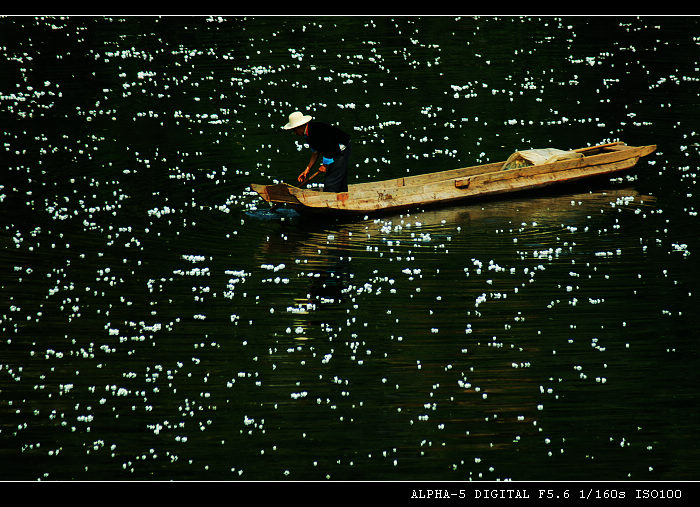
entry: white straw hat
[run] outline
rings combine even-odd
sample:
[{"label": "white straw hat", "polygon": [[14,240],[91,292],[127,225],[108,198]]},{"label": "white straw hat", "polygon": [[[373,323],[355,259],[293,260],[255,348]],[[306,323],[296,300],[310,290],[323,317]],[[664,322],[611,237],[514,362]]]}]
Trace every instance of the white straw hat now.
[{"label": "white straw hat", "polygon": [[283,128],[287,130],[292,129],[305,124],[313,118],[311,116],[305,115],[298,111],[296,111],[289,115],[289,121]]}]

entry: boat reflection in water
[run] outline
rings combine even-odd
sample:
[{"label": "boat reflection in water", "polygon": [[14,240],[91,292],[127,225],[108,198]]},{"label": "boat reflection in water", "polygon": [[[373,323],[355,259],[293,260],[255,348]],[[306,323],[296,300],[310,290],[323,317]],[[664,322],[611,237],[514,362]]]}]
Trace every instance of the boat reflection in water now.
[{"label": "boat reflection in water", "polygon": [[[558,421],[548,410],[590,389],[569,383],[578,376],[577,363],[588,361],[589,350],[578,350],[579,341],[590,341],[590,327],[604,328],[617,317],[597,308],[590,314],[582,301],[576,313],[565,312],[563,321],[557,319],[557,307],[565,307],[584,291],[596,291],[598,283],[584,288],[585,279],[570,294],[562,283],[584,258],[589,263],[597,257],[588,251],[592,235],[598,242],[597,217],[621,209],[645,214],[654,211],[655,199],[631,189],[618,189],[519,198],[342,222],[293,217],[294,226],[260,245],[258,263],[272,265],[288,258],[294,279],[279,289],[286,299],[288,333],[278,332],[272,339],[281,347],[286,341],[310,352],[302,365],[297,356],[278,354],[275,359],[280,377],[318,379],[312,390],[327,393],[323,379],[340,378],[342,391],[325,396],[350,426],[339,426],[334,446],[346,447],[366,472],[380,465],[359,453],[363,432],[386,432],[397,442],[424,441],[414,465],[411,457],[403,471],[408,472],[422,460],[451,461],[456,468],[467,468],[488,452],[490,466],[502,471],[511,469],[512,452],[536,453],[544,431],[574,423],[572,419]],[[564,432],[553,451],[559,453],[580,443],[586,432]],[[462,259],[458,265],[445,263],[445,259]],[[372,427],[375,420],[382,420],[382,428]],[[573,296],[562,303],[562,294]]]}]

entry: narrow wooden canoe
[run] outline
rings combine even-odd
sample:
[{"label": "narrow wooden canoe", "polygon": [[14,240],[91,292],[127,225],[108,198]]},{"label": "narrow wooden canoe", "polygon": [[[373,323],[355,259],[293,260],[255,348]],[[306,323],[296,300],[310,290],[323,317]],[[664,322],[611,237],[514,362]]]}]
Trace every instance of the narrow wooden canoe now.
[{"label": "narrow wooden canoe", "polygon": [[414,176],[349,185],[348,192],[334,193],[296,187],[283,183],[268,185],[252,184],[251,189],[258,193],[265,201],[276,205],[283,204],[302,212],[321,212],[372,213],[455,202],[468,199],[531,189],[629,169],[635,165],[639,158],[650,154],[656,149],[656,145],[638,146],[629,146],[621,142],[612,143],[571,150],[577,157],[558,161],[503,170],[505,161]]}]

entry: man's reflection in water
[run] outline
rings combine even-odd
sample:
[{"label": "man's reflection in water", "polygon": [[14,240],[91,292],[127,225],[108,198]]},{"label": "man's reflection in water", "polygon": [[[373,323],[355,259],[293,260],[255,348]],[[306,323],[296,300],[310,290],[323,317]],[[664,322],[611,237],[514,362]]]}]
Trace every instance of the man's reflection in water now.
[{"label": "man's reflection in water", "polygon": [[293,307],[299,309],[299,313],[308,314],[310,310],[330,309],[342,304],[345,299],[345,290],[351,277],[351,266],[352,262],[350,245],[351,233],[347,226],[335,230],[311,231],[296,223],[297,227],[288,235],[284,233],[269,237],[261,246],[261,262],[274,264],[273,258],[278,261],[282,258],[286,259],[286,263],[299,264],[297,276],[308,281],[308,290],[299,291],[294,296]]}]

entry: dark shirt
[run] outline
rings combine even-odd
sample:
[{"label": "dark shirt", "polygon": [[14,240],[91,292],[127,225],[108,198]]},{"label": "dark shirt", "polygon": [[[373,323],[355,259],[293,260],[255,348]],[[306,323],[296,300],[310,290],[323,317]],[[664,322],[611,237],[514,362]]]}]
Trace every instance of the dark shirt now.
[{"label": "dark shirt", "polygon": [[331,158],[338,156],[341,152],[339,145],[342,144],[346,146],[349,145],[350,136],[336,127],[323,122],[313,121],[309,121],[306,133],[308,143],[313,150],[321,153],[324,157]]}]

